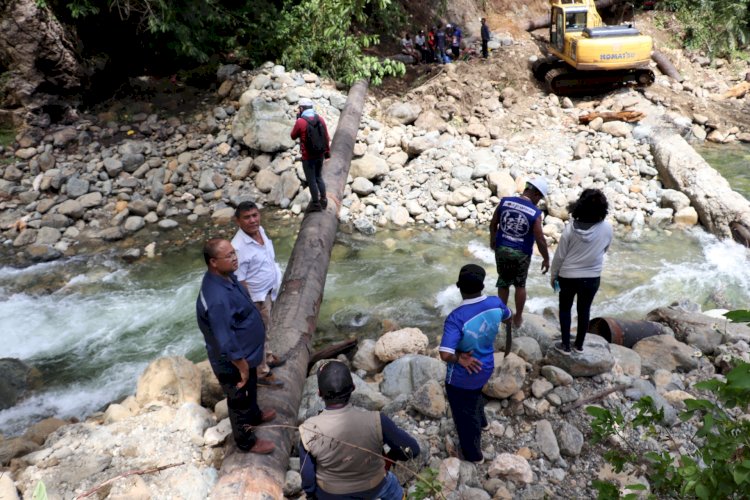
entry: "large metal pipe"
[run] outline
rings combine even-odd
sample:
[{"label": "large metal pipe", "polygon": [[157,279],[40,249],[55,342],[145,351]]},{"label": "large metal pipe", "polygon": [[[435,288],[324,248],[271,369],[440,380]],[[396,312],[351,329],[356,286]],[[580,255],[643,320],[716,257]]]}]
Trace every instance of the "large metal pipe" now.
[{"label": "large metal pipe", "polygon": [[626,320],[608,317],[598,317],[590,320],[589,325],[588,332],[596,334],[604,338],[609,342],[626,347],[631,348],[639,341],[645,338],[667,333],[662,324],[650,321],[636,321]]},{"label": "large metal pipe", "polygon": [[[365,80],[356,83],[351,88],[331,145],[331,158],[322,169],[330,203],[326,211],[310,213],[303,219],[296,242],[287,266],[280,293],[273,310],[269,337],[273,351],[288,362],[273,371],[285,384],[284,389],[261,389],[260,398],[262,408],[275,408],[278,416],[271,424],[297,426],[297,415],[312,349],[312,338],[315,331],[329,263],[338,225],[337,213],[346,183],[368,85]],[[276,449],[271,455],[242,454],[230,443],[220,471],[220,477],[211,494],[212,499],[220,500],[241,499],[272,499],[283,498],[283,485],[295,434],[293,429],[258,427],[255,434],[276,443]]]}]

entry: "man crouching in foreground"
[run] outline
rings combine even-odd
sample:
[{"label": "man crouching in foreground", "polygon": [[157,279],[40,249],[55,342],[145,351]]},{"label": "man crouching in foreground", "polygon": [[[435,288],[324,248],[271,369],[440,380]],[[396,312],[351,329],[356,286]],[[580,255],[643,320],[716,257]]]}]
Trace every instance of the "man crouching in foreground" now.
[{"label": "man crouching in foreground", "polygon": [[256,368],[263,359],[265,335],[263,322],[245,287],[238,282],[233,272],[238,268],[237,254],[229,241],[221,239],[211,239],[204,244],[203,253],[208,269],[204,276],[196,306],[198,325],[204,336],[209,360],[213,370],[228,400],[228,411],[234,439],[239,451],[266,454],[273,452],[275,445],[270,441],[256,438],[251,428],[271,420],[277,415],[275,409],[261,411],[257,403],[257,377]]},{"label": "man crouching in foreground", "polygon": [[386,457],[389,461],[411,459],[420,453],[419,445],[415,439],[397,426],[388,416],[376,411],[369,411],[353,406],[349,402],[354,386],[350,371],[345,364],[338,361],[330,361],[320,366],[317,375],[319,394],[325,403],[325,408],[319,415],[309,418],[299,427],[300,435],[299,451],[301,468],[302,484],[308,498],[320,500],[335,499],[370,499],[399,500],[403,498],[403,490],[393,472],[386,472],[386,460],[383,456],[383,447],[386,443],[390,449]]}]

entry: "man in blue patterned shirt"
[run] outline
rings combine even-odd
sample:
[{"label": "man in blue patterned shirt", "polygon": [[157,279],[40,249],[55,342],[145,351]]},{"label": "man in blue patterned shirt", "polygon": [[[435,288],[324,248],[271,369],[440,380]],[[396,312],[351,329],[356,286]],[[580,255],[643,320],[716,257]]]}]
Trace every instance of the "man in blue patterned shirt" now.
[{"label": "man in blue patterned shirt", "polygon": [[512,313],[499,297],[493,296],[487,297],[482,294],[486,272],[481,266],[470,264],[461,267],[457,284],[463,299],[461,305],[451,312],[445,321],[443,335],[439,349],[441,360],[448,362],[445,386],[464,460],[482,464],[484,460],[481,449],[481,430],[488,426],[484,410],[484,403],[482,397],[482,389],[494,371],[494,341],[502,323],[510,324]]}]

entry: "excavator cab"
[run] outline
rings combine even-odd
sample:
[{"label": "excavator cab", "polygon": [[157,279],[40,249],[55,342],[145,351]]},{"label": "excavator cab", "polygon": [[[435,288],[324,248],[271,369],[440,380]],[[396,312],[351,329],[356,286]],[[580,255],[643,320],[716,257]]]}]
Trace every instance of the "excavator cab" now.
[{"label": "excavator cab", "polygon": [[648,86],[654,81],[654,74],[648,67],[652,46],[652,38],[640,34],[632,25],[605,26],[592,0],[550,0],[551,13],[548,50],[549,56],[534,63],[533,71],[536,77],[547,82],[550,91],[560,95],[579,95],[604,92],[625,85]]}]

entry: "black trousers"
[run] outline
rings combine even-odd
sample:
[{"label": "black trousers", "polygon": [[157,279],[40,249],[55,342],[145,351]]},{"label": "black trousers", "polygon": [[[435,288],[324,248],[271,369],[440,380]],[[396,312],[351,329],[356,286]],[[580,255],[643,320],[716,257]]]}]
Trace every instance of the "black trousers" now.
[{"label": "black trousers", "polygon": [[487,58],[488,56],[488,40],[482,40],[482,54],[483,58]]},{"label": "black trousers", "polygon": [[462,453],[465,460],[475,462],[482,460],[483,456],[481,449],[481,435],[482,427],[488,425],[484,410],[484,400],[482,396],[482,388],[474,389],[464,389],[446,383],[446,393],[457,432]]},{"label": "black trousers", "polygon": [[575,343],[575,347],[581,349],[583,345],[588,328],[590,317],[590,309],[596,294],[600,285],[600,277],[592,278],[567,278],[559,277],[560,292],[559,293],[559,311],[562,339],[562,343],[566,346],[570,346],[571,311],[574,300],[577,294],[577,333]]},{"label": "black trousers", "polygon": [[255,367],[251,367],[248,381],[240,390],[236,386],[240,379],[239,370],[236,374],[228,375],[216,375],[228,400],[228,412],[234,439],[238,448],[245,452],[254,446],[256,438],[250,427],[260,425],[262,421],[262,413],[257,403],[257,375]]},{"label": "black trousers", "polygon": [[322,176],[323,157],[318,159],[302,160],[303,169],[310,191],[312,203],[319,202],[321,198],[325,198],[326,194],[326,188]]}]

